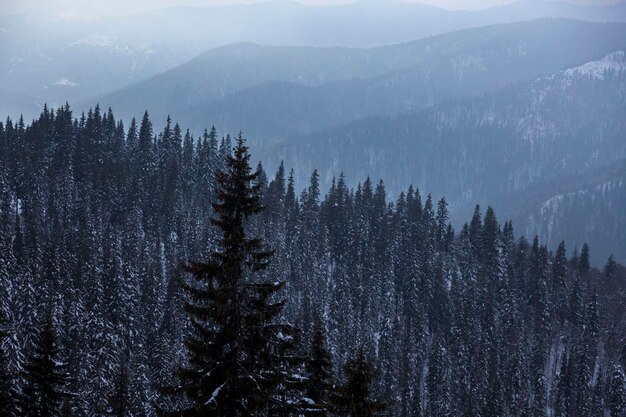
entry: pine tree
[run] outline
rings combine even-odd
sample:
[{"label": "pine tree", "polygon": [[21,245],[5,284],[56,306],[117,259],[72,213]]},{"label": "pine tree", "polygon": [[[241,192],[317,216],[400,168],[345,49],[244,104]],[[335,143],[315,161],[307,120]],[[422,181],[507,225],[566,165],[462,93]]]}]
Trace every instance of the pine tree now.
[{"label": "pine tree", "polygon": [[337,393],[333,398],[334,407],[336,412],[339,416],[354,417],[371,417],[380,415],[389,407],[386,403],[379,400],[372,399],[372,387],[377,371],[367,359],[363,347],[360,347],[355,356],[349,359],[344,365],[345,379],[345,383],[339,388]]},{"label": "pine tree", "polygon": [[617,269],[617,264],[615,260],[613,255],[611,254],[608,259],[605,265],[604,270],[604,275],[608,278],[612,278],[615,276]]},{"label": "pine tree", "polygon": [[587,243],[584,243],[581,251],[579,260],[578,261],[578,272],[581,274],[586,274],[590,269],[590,260],[589,247]]},{"label": "pine tree", "polygon": [[571,358],[567,358],[567,351],[565,351],[561,360],[561,365],[558,377],[556,388],[555,410],[554,417],[567,417],[571,409],[572,381],[572,366]]},{"label": "pine tree", "polygon": [[22,410],[24,415],[31,417],[53,417],[57,415],[63,402],[69,395],[64,389],[68,381],[68,375],[66,371],[66,365],[60,359],[51,316],[49,315],[32,351],[28,356],[25,366],[25,385],[23,389],[23,397]]},{"label": "pine tree", "polygon": [[17,404],[17,393],[15,387],[16,379],[9,368],[7,357],[5,350],[5,343],[8,336],[5,331],[5,327],[6,325],[2,309],[0,309],[0,415],[9,417],[18,416]]},{"label": "pine tree", "polygon": [[581,324],[582,320],[581,303],[581,293],[580,284],[578,278],[575,278],[573,286],[570,294],[569,301],[569,319],[573,324],[577,325]]},{"label": "pine tree", "polygon": [[603,372],[602,368],[598,368],[598,374],[595,385],[592,389],[591,408],[590,417],[604,417],[604,409],[605,407],[603,398],[605,390],[603,385],[604,383]]},{"label": "pine tree", "polygon": [[305,365],[308,379],[305,386],[305,393],[306,397],[312,400],[314,405],[314,415],[326,416],[333,387],[332,358],[330,354],[327,350],[324,333],[320,325],[318,324],[312,339],[311,349]]},{"label": "pine tree", "polygon": [[242,416],[273,415],[284,408],[281,391],[287,383],[288,369],[285,365],[285,356],[293,340],[294,328],[277,323],[277,317],[283,309],[284,303],[275,299],[283,284],[279,282],[260,282],[256,275],[267,267],[272,252],[264,251],[262,239],[247,237],[245,224],[252,216],[261,212],[259,185],[252,185],[259,174],[252,172],[249,164],[250,154],[240,133],[232,156],[227,156],[227,170],[219,173],[219,201],[212,205],[218,217],[212,221],[222,231],[221,248],[213,253],[207,263],[192,263],[186,267],[193,275],[194,283],[182,286],[187,295],[185,306],[195,332],[186,340],[190,364],[179,369],[181,384],[178,391],[183,393],[183,408],[169,412],[160,410],[163,414],[187,416]]},{"label": "pine tree", "polygon": [[114,383],[115,385],[109,402],[110,404],[110,415],[116,417],[126,417],[129,413],[129,402],[128,371],[127,369],[128,363],[125,361],[119,364],[118,374]]},{"label": "pine tree", "polygon": [[440,336],[435,335],[429,361],[428,375],[426,381],[426,386],[428,391],[429,401],[429,411],[428,415],[434,417],[446,417],[450,412],[450,402],[449,387],[448,383],[450,380],[448,359],[446,350]]},{"label": "pine tree", "polygon": [[[382,181],[377,188],[369,178],[352,191],[341,174],[323,198],[323,180],[314,172],[308,189],[297,198],[295,177],[280,166],[274,180],[258,177],[250,181],[252,189],[257,185],[265,211],[243,220],[245,237],[262,236],[264,244],[278,251],[268,268],[255,272],[244,262],[239,282],[242,337],[237,361],[256,375],[275,376],[262,390],[276,381],[274,395],[266,395],[254,416],[291,417],[333,412],[313,405],[314,390],[305,391],[307,383],[320,379],[311,356],[295,357],[290,345],[300,344],[299,355],[316,339],[312,317],[324,315],[328,354],[340,360],[358,342],[371,340],[382,375],[369,389],[393,401],[386,413],[397,417],[534,415],[609,417],[611,392],[623,392],[621,384],[612,384],[614,365],[626,366],[621,317],[623,298],[619,287],[626,270],[607,260],[604,284],[598,273],[581,273],[586,257],[577,250],[573,261],[566,261],[564,243],[551,256],[541,242],[516,241],[510,221],[501,228],[492,209],[476,210],[471,222],[457,235],[453,234],[444,200],[436,206],[412,187],[393,203],[387,201]],[[56,415],[153,415],[155,400],[165,409],[200,414],[175,369],[222,371],[213,365],[232,345],[224,336],[226,283],[233,282],[224,265],[223,229],[210,222],[211,202],[217,200],[217,169],[227,169],[226,156],[233,154],[228,137],[220,148],[215,128],[196,141],[171,122],[155,137],[148,115],[132,124],[125,136],[123,123],[98,108],[75,120],[67,106],[55,111],[47,108],[29,127],[24,122],[0,124],[0,309],[8,319],[2,346],[6,364],[0,366],[0,404],[17,398],[23,407],[22,387],[28,392],[26,367],[41,336],[36,332],[50,302],[54,303],[56,344],[71,377],[62,390],[77,394],[64,399]],[[283,344],[252,350],[258,320],[273,323],[252,312],[263,304],[253,284],[286,280],[285,298],[288,302],[278,315],[307,329],[293,338],[285,328]],[[208,272],[199,280],[183,275],[178,265],[182,258],[204,262]],[[198,374],[197,402],[209,399],[220,383]],[[180,395],[162,396],[155,387],[176,384],[181,381]],[[195,356],[184,346],[193,331],[198,342]],[[184,300],[193,320],[185,320]],[[269,295],[268,303],[277,302],[278,295]],[[181,291],[181,280],[193,289]],[[598,286],[597,301],[591,288]]]},{"label": "pine tree", "polygon": [[567,270],[567,264],[565,244],[563,240],[559,245],[555,255],[552,267],[552,281],[551,290],[554,301],[551,308],[562,324],[567,315],[567,290],[566,286]]},{"label": "pine tree", "polygon": [[623,369],[618,364],[614,368],[609,387],[609,408],[611,417],[618,417],[626,415],[626,378]]}]

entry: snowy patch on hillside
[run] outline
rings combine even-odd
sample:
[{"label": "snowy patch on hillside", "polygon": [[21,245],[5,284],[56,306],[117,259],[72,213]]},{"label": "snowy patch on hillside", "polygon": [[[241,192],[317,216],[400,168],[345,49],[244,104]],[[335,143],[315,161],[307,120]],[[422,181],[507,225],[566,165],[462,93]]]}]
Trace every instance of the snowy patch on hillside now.
[{"label": "snowy patch on hillside", "polygon": [[578,197],[591,193],[602,196],[603,197],[612,190],[623,186],[623,178],[619,178],[621,179],[608,181],[597,185],[590,189],[584,189],[556,195],[550,198],[543,203],[541,207],[542,216],[546,214],[550,211],[553,211],[561,205],[564,199],[571,200]]},{"label": "snowy patch on hillside", "polygon": [[72,47],[80,46],[85,47],[100,48],[112,51],[119,52],[130,55],[134,55],[139,54],[148,55],[153,52],[150,43],[138,41],[131,44],[125,44],[115,37],[98,34],[94,34],[71,43],[67,46]]},{"label": "snowy patch on hillside", "polygon": [[622,51],[617,51],[603,57],[602,59],[585,63],[579,66],[566,69],[555,73],[550,76],[537,79],[533,84],[531,90],[533,105],[538,106],[546,97],[556,84],[561,90],[569,89],[576,80],[589,79],[602,81],[610,77],[614,77],[618,75],[626,75],[626,52]]},{"label": "snowy patch on hillside", "polygon": [[53,85],[57,86],[68,87],[75,87],[79,84],[67,78],[62,78],[53,82]]},{"label": "snowy patch on hillside", "polygon": [[550,119],[549,108],[545,104],[547,99],[552,106],[552,102],[562,100],[573,100],[572,97],[576,97],[577,86],[587,80],[609,81],[626,76],[626,51],[615,51],[599,60],[588,62],[579,66],[557,72],[549,76],[540,78],[534,81],[526,93],[530,104],[524,113],[518,116],[518,128],[524,141],[530,142],[533,146],[535,142],[540,143],[547,138],[555,137],[558,133],[563,134],[563,127],[557,127]]},{"label": "snowy patch on hillside", "polygon": [[608,198],[614,190],[624,186],[624,177],[619,178],[598,184],[591,188],[562,193],[555,195],[543,202],[537,213],[529,217],[529,226],[527,230],[530,234],[537,233],[544,236],[551,241],[554,237],[553,233],[558,229],[558,224],[563,217],[565,212],[571,207],[580,206],[586,197],[590,203],[598,199],[604,200]]},{"label": "snowy patch on hillside", "polygon": [[102,15],[90,6],[81,2],[74,2],[63,5],[59,8],[54,8],[46,11],[50,14],[51,21],[60,22],[81,22],[94,21],[102,18]]},{"label": "snowy patch on hillside", "polygon": [[84,38],[76,41],[70,44],[70,46],[93,46],[110,48],[115,47],[116,43],[116,38],[110,36],[106,36],[97,34],[94,34]]},{"label": "snowy patch on hillside", "polygon": [[577,67],[568,69],[562,72],[563,75],[567,77],[586,77],[603,80],[607,73],[614,73],[626,71],[626,53],[623,51],[616,51],[606,56],[601,60],[589,62]]}]

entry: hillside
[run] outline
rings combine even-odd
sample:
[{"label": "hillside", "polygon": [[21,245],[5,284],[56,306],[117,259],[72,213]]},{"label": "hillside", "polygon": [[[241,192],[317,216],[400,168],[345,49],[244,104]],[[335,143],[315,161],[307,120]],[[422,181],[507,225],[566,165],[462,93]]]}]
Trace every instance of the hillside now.
[{"label": "hillside", "polygon": [[186,64],[117,92],[83,102],[79,107],[87,108],[98,103],[103,107],[112,107],[125,117],[140,114],[147,109],[156,120],[164,120],[168,114],[199,133],[210,119],[220,131],[241,130],[247,131],[252,143],[270,144],[291,134],[317,130],[370,116],[393,115],[416,110],[451,100],[487,94],[518,82],[529,81],[594,59],[626,46],[626,24],[600,24],[560,20],[539,20],[530,22],[491,26],[452,33],[403,44],[367,49],[328,48],[271,47],[248,44],[238,44],[210,50]]},{"label": "hillside", "polygon": [[[419,112],[402,116],[371,118],[307,135],[292,138],[260,153],[259,157],[272,169],[280,160],[293,161],[299,183],[305,183],[308,170],[319,168],[322,183],[327,184],[340,168],[350,181],[383,173],[388,189],[395,192],[410,183],[448,197],[454,212],[465,212],[476,203],[492,204],[507,216],[519,215],[520,210],[535,210],[531,203],[543,204],[551,195],[541,201],[517,198],[521,195],[542,196],[546,190],[561,190],[575,183],[572,178],[595,178],[595,170],[618,164],[626,158],[626,144],[623,140],[626,130],[626,66],[623,52],[619,51],[602,58],[481,98],[447,103]],[[581,244],[584,235],[594,242],[607,238],[599,229],[593,239],[586,233],[572,240]],[[618,245],[619,257],[624,260],[626,247]],[[595,260],[606,259],[607,253],[598,253]],[[552,233],[560,236],[565,232],[560,229]],[[527,222],[517,222],[525,229]]]},{"label": "hillside", "polygon": [[[287,171],[252,171],[243,137],[233,148],[213,131],[197,141],[174,124],[153,128],[147,116],[127,134],[112,112],[93,111],[80,123],[67,107],[52,112],[46,109],[31,125],[0,124],[0,323],[0,382],[10,389],[0,390],[2,411],[8,416],[111,415],[156,416],[155,407],[170,410],[191,409],[189,415],[219,415],[222,409],[240,407],[231,416],[275,417],[274,410],[286,403],[284,417],[301,417],[313,410],[332,410],[331,417],[353,416],[333,394],[351,392],[351,361],[358,353],[370,372],[352,384],[360,393],[365,379],[367,397],[384,403],[393,417],[468,415],[549,417],[547,410],[558,410],[557,415],[621,417],[625,397],[626,268],[613,262],[604,272],[590,266],[588,245],[575,252],[571,241],[551,248],[538,239],[524,238],[491,208],[476,208],[464,214],[465,226],[455,229],[450,225],[445,201],[429,197],[426,189],[405,188],[398,198],[377,181],[366,180],[354,189],[339,179],[324,197],[315,172],[298,198]],[[252,374],[259,381],[282,379],[289,389],[264,384],[255,391],[265,399],[279,392],[278,400],[269,404],[245,401]],[[42,375],[55,377],[46,392],[36,384]],[[165,390],[181,380],[198,391]],[[312,384],[320,367],[324,384]],[[221,372],[205,371],[204,362]],[[200,378],[186,378],[186,368]],[[20,391],[33,400],[21,401]]]}]

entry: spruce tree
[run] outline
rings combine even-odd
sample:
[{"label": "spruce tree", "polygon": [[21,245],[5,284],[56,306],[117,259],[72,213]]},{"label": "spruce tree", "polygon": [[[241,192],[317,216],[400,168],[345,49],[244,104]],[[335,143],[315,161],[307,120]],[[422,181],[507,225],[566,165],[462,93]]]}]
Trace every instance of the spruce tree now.
[{"label": "spruce tree", "polygon": [[613,255],[611,254],[608,259],[605,265],[604,269],[604,273],[607,278],[613,278],[615,275],[617,271],[617,264],[615,260]]},{"label": "spruce tree", "polygon": [[116,417],[124,417],[129,413],[128,388],[128,378],[127,363],[123,362],[119,364],[118,374],[116,378],[114,389],[110,401],[110,415]]},{"label": "spruce tree", "polygon": [[614,368],[609,385],[609,402],[610,416],[615,417],[624,416],[626,413],[626,378],[623,369],[618,364]]},{"label": "spruce tree", "polygon": [[428,363],[428,372],[426,380],[426,388],[428,392],[429,415],[433,417],[444,417],[450,414],[450,405],[449,382],[450,381],[449,366],[446,350],[441,336],[435,335]]},{"label": "spruce tree", "polygon": [[66,366],[59,358],[57,344],[51,317],[49,315],[39,336],[31,352],[27,357],[25,367],[25,384],[23,390],[23,396],[22,411],[24,416],[33,417],[53,417],[58,415],[62,403],[69,395],[64,389],[68,381],[68,375],[66,371]]},{"label": "spruce tree", "polygon": [[561,241],[555,254],[552,266],[552,280],[551,291],[553,299],[552,308],[552,312],[558,317],[560,322],[563,323],[564,319],[567,315],[567,291],[566,287],[567,271],[567,264],[565,242]]},{"label": "spruce tree", "polygon": [[581,274],[586,274],[590,269],[590,258],[589,247],[587,243],[584,243],[580,254],[580,257],[578,261],[578,272]]},{"label": "spruce tree", "polygon": [[323,331],[319,323],[313,336],[310,353],[305,365],[308,379],[305,386],[305,397],[313,401],[312,407],[314,415],[322,416],[326,415],[333,386],[332,358],[326,347],[326,339]]},{"label": "spruce tree", "polygon": [[567,417],[571,408],[572,380],[572,364],[571,359],[568,359],[567,355],[567,351],[565,351],[561,360],[561,365],[556,386],[556,394],[554,417]]},{"label": "spruce tree", "polygon": [[193,334],[187,338],[189,364],[180,368],[180,386],[175,390],[182,393],[182,408],[173,411],[159,410],[162,414],[186,416],[221,416],[234,417],[275,415],[285,408],[283,390],[287,383],[289,369],[286,365],[286,356],[292,344],[294,328],[276,322],[285,302],[275,299],[284,284],[276,281],[259,281],[258,276],[267,266],[272,253],[264,250],[262,239],[247,237],[246,226],[251,217],[261,212],[259,184],[254,185],[259,172],[252,173],[249,162],[251,156],[240,133],[233,154],[226,157],[226,170],[218,174],[218,201],[212,204],[218,218],[212,220],[222,233],[219,249],[213,252],[207,263],[190,263],[185,268],[192,273],[193,282],[182,286],[187,295],[184,306],[193,327]]},{"label": "spruce tree", "polygon": [[5,349],[5,342],[8,336],[5,330],[5,326],[6,324],[2,310],[0,307],[0,415],[10,417],[18,415],[17,404],[17,396],[15,388],[16,379],[10,370]]},{"label": "spruce tree", "polygon": [[353,417],[371,417],[378,416],[388,408],[388,405],[383,401],[372,399],[372,387],[377,371],[367,358],[363,347],[360,347],[355,356],[349,359],[344,366],[345,378],[345,382],[338,390],[337,394],[333,396],[334,409],[338,416]]}]

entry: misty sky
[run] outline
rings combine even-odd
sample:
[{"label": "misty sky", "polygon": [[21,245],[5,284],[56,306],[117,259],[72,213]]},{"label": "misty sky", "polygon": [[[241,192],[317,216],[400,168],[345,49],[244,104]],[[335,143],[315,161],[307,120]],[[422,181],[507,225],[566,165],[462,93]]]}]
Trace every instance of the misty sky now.
[{"label": "misty sky", "polygon": [[[97,1],[89,0],[0,0],[0,14],[20,13],[36,7],[75,5],[88,6],[103,14],[119,15],[136,13],[146,10],[176,5],[181,6],[204,6],[254,2],[260,0],[101,0]],[[457,9],[474,10],[509,3],[516,0],[404,0],[430,4],[451,9]],[[355,0],[298,0],[302,3],[313,5],[344,4]],[[568,0],[573,3],[583,4],[606,4],[619,2],[621,0]]]}]

